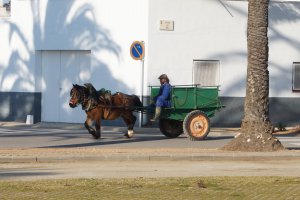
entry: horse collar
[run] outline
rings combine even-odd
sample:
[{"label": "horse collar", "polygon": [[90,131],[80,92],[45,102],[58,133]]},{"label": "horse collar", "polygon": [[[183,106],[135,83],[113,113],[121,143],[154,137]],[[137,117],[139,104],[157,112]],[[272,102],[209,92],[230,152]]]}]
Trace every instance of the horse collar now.
[{"label": "horse collar", "polygon": [[87,106],[84,106],[82,103],[82,109],[86,111],[87,112],[95,108],[96,107],[95,103],[94,105],[92,99],[89,98],[87,101]]}]

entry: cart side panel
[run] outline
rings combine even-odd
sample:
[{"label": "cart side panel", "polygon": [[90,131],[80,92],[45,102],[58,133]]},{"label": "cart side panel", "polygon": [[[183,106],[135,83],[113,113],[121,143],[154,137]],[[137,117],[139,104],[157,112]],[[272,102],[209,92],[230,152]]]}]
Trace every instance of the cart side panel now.
[{"label": "cart side panel", "polygon": [[[190,112],[194,110],[200,110],[204,112],[208,117],[214,117],[215,111],[222,107],[218,96],[219,88],[217,87],[207,87],[185,86],[187,87],[179,86],[173,86],[171,91],[172,101],[172,108],[164,108],[162,114],[162,118],[178,120],[183,121],[186,115]],[[151,86],[151,96],[152,98],[157,95],[159,91],[159,87]]]},{"label": "cart side panel", "polygon": [[219,91],[218,87],[205,87],[201,88],[197,88],[197,94],[196,92],[197,98],[197,103],[196,103],[198,108],[208,108],[206,109],[213,108],[220,108],[220,102],[218,93]]},{"label": "cart side panel", "polygon": [[192,109],[196,108],[196,101],[195,96],[196,98],[195,92],[195,88],[193,87],[173,87],[172,90],[172,107],[182,109],[187,109],[185,108]]},{"label": "cart side panel", "polygon": [[152,98],[158,95],[160,87],[156,86],[150,86],[150,92],[151,98]]},{"label": "cart side panel", "polygon": [[172,106],[175,108],[194,109],[211,107],[218,108],[220,105],[218,94],[218,87],[176,87],[172,88]]}]

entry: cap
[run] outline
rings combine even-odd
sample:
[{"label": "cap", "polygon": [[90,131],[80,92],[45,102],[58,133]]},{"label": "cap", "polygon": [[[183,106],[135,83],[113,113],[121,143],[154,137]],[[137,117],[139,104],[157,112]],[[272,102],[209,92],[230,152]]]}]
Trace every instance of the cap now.
[{"label": "cap", "polygon": [[165,74],[163,74],[159,76],[158,79],[167,79],[168,81],[168,76]]}]

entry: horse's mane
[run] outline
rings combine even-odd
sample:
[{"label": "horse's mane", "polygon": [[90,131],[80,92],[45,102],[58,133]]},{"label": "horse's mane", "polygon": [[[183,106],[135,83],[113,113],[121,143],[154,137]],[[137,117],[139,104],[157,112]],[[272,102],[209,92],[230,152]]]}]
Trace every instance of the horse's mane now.
[{"label": "horse's mane", "polygon": [[97,93],[97,91],[91,83],[85,83],[84,85],[88,90],[90,94]]},{"label": "horse's mane", "polygon": [[[82,86],[77,84],[73,84],[73,86],[80,94],[84,96],[89,97],[90,95],[97,94],[97,92],[93,85],[90,83],[85,83],[84,86]],[[72,93],[72,90],[71,91]],[[87,95],[89,96],[86,96]]]}]

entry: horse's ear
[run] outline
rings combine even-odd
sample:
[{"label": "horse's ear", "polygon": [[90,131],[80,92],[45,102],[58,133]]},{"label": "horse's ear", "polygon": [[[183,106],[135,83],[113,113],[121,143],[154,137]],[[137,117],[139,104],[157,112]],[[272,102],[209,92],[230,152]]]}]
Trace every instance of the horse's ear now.
[{"label": "horse's ear", "polygon": [[88,88],[91,87],[92,87],[94,86],[90,83],[85,83],[84,86]]}]

